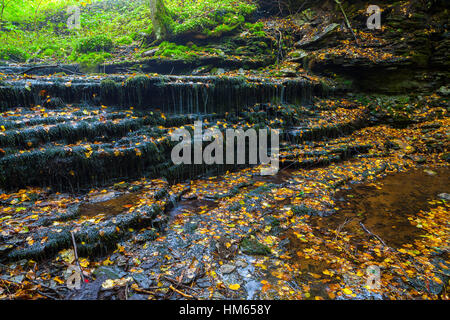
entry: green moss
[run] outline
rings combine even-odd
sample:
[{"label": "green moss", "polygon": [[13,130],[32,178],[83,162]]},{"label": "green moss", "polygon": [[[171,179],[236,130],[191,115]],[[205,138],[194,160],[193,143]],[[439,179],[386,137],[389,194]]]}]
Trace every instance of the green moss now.
[{"label": "green moss", "polygon": [[91,52],[91,53],[72,56],[71,56],[75,62],[79,63],[83,68],[88,69],[92,69],[97,66],[103,64],[106,60],[111,58],[113,56],[109,53],[105,52]]},{"label": "green moss", "polygon": [[254,237],[255,236],[251,236],[243,239],[240,244],[240,247],[243,253],[251,255],[269,255],[271,252],[270,248],[263,244],[257,241]]},{"label": "green moss", "polygon": [[156,51],[155,56],[170,58],[177,59],[190,60],[199,55],[200,54],[207,54],[205,53],[215,54],[217,53],[217,49],[208,48],[204,47],[199,47],[194,44],[189,46],[179,45],[170,42],[164,41],[159,45],[157,53]]},{"label": "green moss", "polygon": [[133,39],[129,36],[124,36],[120,37],[120,38],[116,40],[116,43],[120,45],[131,45],[133,41]]},{"label": "green moss", "polygon": [[83,38],[79,40],[75,43],[75,51],[80,53],[101,52],[110,52],[113,47],[113,41],[105,35],[97,35],[95,36]]}]

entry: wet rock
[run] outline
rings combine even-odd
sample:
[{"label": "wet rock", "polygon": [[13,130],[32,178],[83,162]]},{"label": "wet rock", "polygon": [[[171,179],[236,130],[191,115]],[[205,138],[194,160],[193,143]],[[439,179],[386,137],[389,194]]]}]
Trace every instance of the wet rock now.
[{"label": "wet rock", "polygon": [[225,69],[221,68],[213,68],[215,69],[211,70],[211,73],[216,75],[220,75],[225,73]]},{"label": "wet rock", "polygon": [[228,264],[226,264],[222,265],[219,269],[219,271],[223,274],[228,274],[233,272],[236,268],[236,266]]},{"label": "wet rock", "polygon": [[218,241],[215,246],[217,250],[219,257],[226,260],[229,259],[236,254],[237,249],[237,245],[232,243],[231,239],[228,238],[223,236]]},{"label": "wet rock", "polygon": [[446,193],[442,193],[438,194],[438,197],[444,200],[449,201],[450,201],[450,194]]},{"label": "wet rock", "polygon": [[202,277],[205,273],[204,264],[196,260],[187,270],[184,270],[183,277],[181,282],[186,285],[190,284],[191,283],[198,278]]},{"label": "wet rock", "polygon": [[207,288],[211,286],[212,286],[212,285],[211,281],[207,278],[201,278],[196,281],[197,286],[201,288]]},{"label": "wet rock", "polygon": [[150,229],[152,230],[146,230],[143,232],[142,232],[135,236],[135,241],[139,243],[143,243],[148,241],[152,241],[156,239],[157,237],[156,233],[157,233],[155,229]]},{"label": "wet rock", "polygon": [[97,202],[101,202],[113,199],[116,195],[117,194],[113,191],[109,192],[95,195],[89,197],[90,202],[96,203]]},{"label": "wet rock", "polygon": [[129,300],[148,300],[148,296],[143,294],[134,294],[127,299]]},{"label": "wet rock", "polygon": [[145,270],[150,269],[156,266],[158,263],[157,259],[150,259],[152,260],[148,260],[139,266]]},{"label": "wet rock", "polygon": [[238,267],[241,268],[246,268],[248,265],[245,261],[239,260],[234,264]]},{"label": "wet rock", "polygon": [[97,300],[102,287],[102,283],[107,279],[104,275],[99,277],[95,281],[83,284],[81,288],[70,293],[68,295],[66,298],[68,300]]},{"label": "wet rock", "polygon": [[304,50],[299,49],[293,51],[288,54],[289,57],[288,60],[294,62],[302,62],[304,58],[308,56],[309,54]]},{"label": "wet rock", "polygon": [[215,300],[223,300],[226,298],[223,295],[216,291],[213,294],[212,299]]},{"label": "wet rock", "polygon": [[10,244],[5,244],[7,245],[0,245],[0,256],[1,256],[12,250],[14,247],[14,246]]},{"label": "wet rock", "polygon": [[400,149],[400,146],[396,143],[392,141],[388,140],[384,143],[384,147],[387,149],[391,149],[398,150]]},{"label": "wet rock", "polygon": [[154,55],[159,49],[160,48],[155,48],[144,52],[142,55],[144,57],[149,57],[154,56]]},{"label": "wet rock", "polygon": [[185,229],[184,229],[186,233],[190,234],[194,233],[197,228],[198,228],[198,224],[196,223],[190,222],[185,224]]},{"label": "wet rock", "polygon": [[296,77],[297,75],[297,73],[295,69],[291,68],[285,68],[281,70],[282,75],[286,77]]},{"label": "wet rock", "polygon": [[300,216],[308,215],[311,216],[316,216],[320,215],[320,212],[303,204],[299,205],[296,205],[291,208],[292,211],[295,215]]},{"label": "wet rock", "polygon": [[194,70],[193,70],[191,74],[194,75],[199,75],[206,74],[211,71],[211,66],[202,66],[198,68]]},{"label": "wet rock", "polygon": [[245,238],[241,241],[240,246],[241,249],[243,253],[251,255],[269,255],[271,252],[270,248],[263,244],[259,242],[252,236]]},{"label": "wet rock", "polygon": [[339,24],[333,23],[332,23],[316,34],[310,38],[304,38],[295,44],[296,47],[303,48],[320,46],[320,45],[323,41],[328,40],[334,34],[336,34],[339,29]]},{"label": "wet rock", "polygon": [[450,95],[450,88],[446,86],[443,86],[439,88],[438,92],[443,95],[446,96]]},{"label": "wet rock", "polygon": [[104,277],[107,279],[119,279],[125,276],[127,273],[116,267],[105,266],[101,266],[95,270],[94,273],[97,277]]},{"label": "wet rock", "polygon": [[426,158],[423,157],[418,155],[410,155],[406,156],[406,157],[414,161],[419,164],[427,163],[426,162]]},{"label": "wet rock", "polygon": [[136,273],[138,274],[133,274],[132,277],[136,282],[140,288],[144,288],[143,289],[151,287],[154,283],[153,278],[152,280],[149,276],[142,273]]},{"label": "wet rock", "polygon": [[431,176],[434,176],[438,174],[434,171],[426,169],[427,170],[424,170],[425,173]]}]

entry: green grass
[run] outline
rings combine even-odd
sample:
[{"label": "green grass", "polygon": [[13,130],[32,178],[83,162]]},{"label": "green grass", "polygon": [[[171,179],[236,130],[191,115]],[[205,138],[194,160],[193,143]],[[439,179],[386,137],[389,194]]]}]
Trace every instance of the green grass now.
[{"label": "green grass", "polygon": [[[152,33],[152,24],[150,18],[148,0],[43,0],[39,8],[37,4],[39,0],[18,0],[12,2],[10,6],[6,8],[3,18],[3,27],[0,33],[0,60],[24,61],[29,58],[37,58],[44,61],[76,62],[87,61],[95,62],[109,57],[104,53],[111,53],[114,57],[114,51],[118,46],[133,45],[140,46],[143,35]],[[211,37],[218,37],[244,26],[245,18],[255,10],[256,6],[249,0],[165,0],[166,5],[173,18],[173,31],[175,35],[193,32],[201,33]],[[68,19],[67,8],[72,5],[79,5],[81,9],[81,30],[69,30],[66,24]],[[197,49],[169,47],[166,45],[158,54],[167,57],[185,57],[202,50]]]}]

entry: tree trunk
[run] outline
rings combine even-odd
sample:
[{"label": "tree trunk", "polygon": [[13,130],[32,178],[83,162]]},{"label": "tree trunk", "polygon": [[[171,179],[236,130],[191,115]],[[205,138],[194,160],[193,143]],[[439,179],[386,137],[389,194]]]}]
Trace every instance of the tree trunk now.
[{"label": "tree trunk", "polygon": [[172,30],[172,25],[173,21],[166,8],[162,0],[150,0],[150,8],[151,18],[153,26],[153,33],[157,41],[168,38],[171,34]]}]

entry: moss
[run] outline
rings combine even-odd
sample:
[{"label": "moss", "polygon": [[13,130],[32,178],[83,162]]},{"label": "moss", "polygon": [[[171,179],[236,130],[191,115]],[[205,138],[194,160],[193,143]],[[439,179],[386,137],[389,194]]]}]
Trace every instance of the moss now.
[{"label": "moss", "polygon": [[104,63],[113,56],[111,54],[107,52],[92,52],[86,54],[72,55],[71,57],[75,62],[79,63],[83,70],[92,71],[96,71],[96,68],[100,65]]},{"label": "moss", "polygon": [[257,241],[254,237],[255,236],[251,236],[243,239],[240,244],[240,247],[243,253],[251,255],[267,255],[271,254],[271,252],[270,248],[263,244]]},{"label": "moss", "polygon": [[116,40],[116,43],[120,45],[131,45],[133,41],[133,39],[129,36],[124,36],[120,37],[120,38]]},{"label": "moss", "polygon": [[237,28],[237,25],[232,26],[230,25],[225,24],[221,24],[212,30],[213,31],[208,30],[207,33],[208,36],[219,37],[225,34],[229,33]]},{"label": "moss", "polygon": [[303,205],[296,205],[291,208],[292,212],[297,216],[301,216],[308,215],[312,216],[317,214],[317,210],[311,208],[306,206],[307,205],[301,204]]},{"label": "moss", "polygon": [[75,51],[80,53],[103,52],[110,52],[113,48],[113,41],[105,35],[97,35],[95,36],[83,38],[79,40],[75,43]]}]

